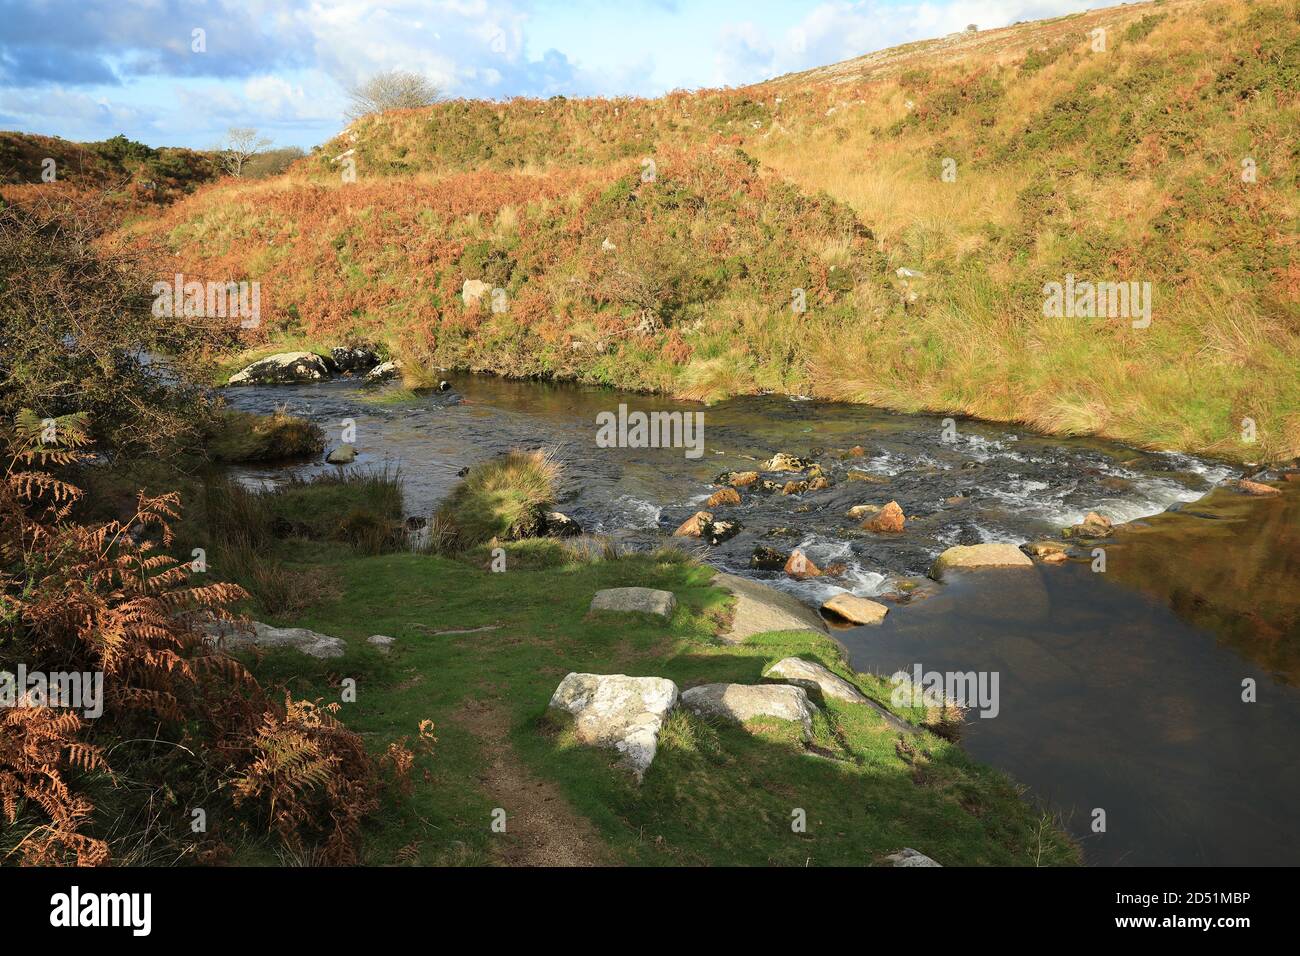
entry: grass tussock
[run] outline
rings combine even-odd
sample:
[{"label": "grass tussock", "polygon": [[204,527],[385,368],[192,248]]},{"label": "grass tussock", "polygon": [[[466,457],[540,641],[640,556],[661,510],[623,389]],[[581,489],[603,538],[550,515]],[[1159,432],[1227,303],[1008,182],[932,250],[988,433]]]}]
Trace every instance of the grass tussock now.
[{"label": "grass tussock", "polygon": [[537,451],[516,451],[472,467],[439,511],[436,520],[441,529],[450,529],[455,548],[463,550],[492,541],[511,541],[537,536],[543,530],[545,513],[554,504],[561,468],[550,452]]},{"label": "grass tussock", "polygon": [[324,447],[324,435],[317,425],[279,409],[270,416],[225,409],[214,417],[206,446],[213,460],[224,463],[236,463],[286,461],[312,457],[320,454]]}]

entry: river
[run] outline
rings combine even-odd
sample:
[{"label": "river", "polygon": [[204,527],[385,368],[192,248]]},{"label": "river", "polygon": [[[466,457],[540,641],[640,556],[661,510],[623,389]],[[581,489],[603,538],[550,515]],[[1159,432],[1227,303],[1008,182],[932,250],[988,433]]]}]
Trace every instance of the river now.
[{"label": "river", "polygon": [[[918,589],[877,627],[835,630],[856,670],[890,674],[902,670],[997,674],[999,695],[996,717],[969,716],[961,741],[973,757],[1009,772],[1080,840],[1087,862],[1100,865],[1299,864],[1300,720],[1300,485],[1291,482],[1281,498],[1255,499],[1219,485],[1240,473],[1228,465],[1175,453],[1147,452],[1095,439],[1056,439],[1005,425],[771,396],[739,398],[707,407],[595,388],[461,375],[451,391],[384,405],[353,381],[226,390],[232,407],[265,412],[281,406],[318,423],[336,444],[346,420],[356,423],[357,467],[397,468],[404,481],[408,514],[427,516],[456,483],[460,469],[514,448],[552,448],[564,465],[560,508],[593,533],[609,535],[629,547],[656,546],[706,500],[720,471],[751,469],[777,451],[816,458],[832,481],[830,489],[800,495],[754,494],[717,515],[743,523],[742,533],[701,555],[713,565],[787,589],[813,606],[840,589],[873,598]],[[1087,559],[1015,572],[981,571],[936,587],[922,578],[934,557],[951,544],[1028,541],[1055,535],[1093,509],[1125,524],[1105,545],[1105,571]],[[597,415],[629,410],[703,413],[703,454],[691,458],[683,448],[604,448],[597,445]],[[760,544],[787,552],[798,546],[818,565],[844,563],[843,576],[795,582],[778,573],[749,571],[749,557]],[[844,514],[852,505],[898,501],[909,521],[902,535],[872,535]],[[236,469],[254,484],[334,469],[315,463]]]}]

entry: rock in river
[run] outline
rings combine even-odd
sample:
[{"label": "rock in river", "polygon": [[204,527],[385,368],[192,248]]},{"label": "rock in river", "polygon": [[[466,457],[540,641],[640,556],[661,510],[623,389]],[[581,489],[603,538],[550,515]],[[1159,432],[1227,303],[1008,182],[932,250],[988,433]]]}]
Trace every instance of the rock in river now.
[{"label": "rock in river", "polygon": [[875,601],[859,597],[847,592],[843,592],[833,596],[822,605],[822,609],[858,625],[877,625],[881,623],[888,612],[888,607]]},{"label": "rock in river", "polygon": [[312,352],[301,351],[275,354],[252,363],[228,378],[227,385],[252,385],[285,384],[327,380],[331,375],[325,359]]},{"label": "rock in river", "polygon": [[630,677],[622,674],[604,675],[570,672],[558,686],[549,703],[548,707],[573,715],[575,737],[584,744],[613,748],[624,755],[623,762],[640,780],[656,754],[658,736],[665,720],[678,701],[678,687],[670,680],[654,677]]},{"label": "rock in river", "polygon": [[1014,544],[989,544],[968,546],[956,546],[947,549],[936,559],[931,569],[930,576],[939,580],[947,570],[996,567],[1033,567],[1033,561]]},{"label": "rock in river", "polygon": [[344,443],[334,448],[328,454],[326,458],[327,463],[338,465],[343,465],[350,464],[355,461],[357,454],[355,447],[353,445]]},{"label": "rock in river", "polygon": [[880,533],[900,533],[904,531],[905,523],[905,518],[901,508],[896,501],[890,501],[873,516],[864,521],[861,527],[865,530]]}]

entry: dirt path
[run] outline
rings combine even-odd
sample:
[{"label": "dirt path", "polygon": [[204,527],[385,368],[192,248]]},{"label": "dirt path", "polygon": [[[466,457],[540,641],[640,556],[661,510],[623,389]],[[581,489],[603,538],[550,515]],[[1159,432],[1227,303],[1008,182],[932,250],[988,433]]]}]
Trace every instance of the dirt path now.
[{"label": "dirt path", "polygon": [[455,720],[478,739],[489,762],[479,776],[479,782],[494,804],[506,811],[506,833],[493,835],[496,863],[509,866],[597,866],[611,863],[604,844],[593,824],[573,809],[555,784],[535,776],[522,763],[508,741],[509,721],[502,707],[492,702],[466,700],[454,716]]}]

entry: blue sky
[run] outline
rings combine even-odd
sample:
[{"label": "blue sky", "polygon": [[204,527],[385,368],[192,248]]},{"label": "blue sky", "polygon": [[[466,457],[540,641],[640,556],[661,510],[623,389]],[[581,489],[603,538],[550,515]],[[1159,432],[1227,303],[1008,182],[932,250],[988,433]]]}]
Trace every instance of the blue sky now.
[{"label": "blue sky", "polygon": [[0,0],[0,127],[91,141],[120,133],[153,145],[213,146],[231,125],[253,126],[280,145],[311,147],[342,128],[347,86],[383,69],[399,68],[423,72],[450,96],[657,95],[671,89],[740,85],[919,39],[955,32],[971,22],[985,29],[1089,8],[1076,0],[598,0],[169,0]]}]

